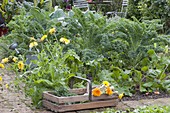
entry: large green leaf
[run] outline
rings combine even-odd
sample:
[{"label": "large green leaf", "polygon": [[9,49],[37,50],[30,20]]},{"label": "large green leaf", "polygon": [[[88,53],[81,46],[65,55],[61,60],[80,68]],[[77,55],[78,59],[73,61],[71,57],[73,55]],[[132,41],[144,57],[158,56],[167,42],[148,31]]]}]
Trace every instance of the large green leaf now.
[{"label": "large green leaf", "polygon": [[33,17],[37,19],[37,21],[41,22],[45,19],[45,15],[42,13],[40,9],[36,7],[32,7],[30,10],[31,15],[33,15]]},{"label": "large green leaf", "polygon": [[143,86],[146,87],[151,87],[153,84],[153,82],[146,82],[148,83],[144,83]]},{"label": "large green leaf", "polygon": [[49,16],[53,19],[54,18],[61,18],[61,17],[65,18],[66,16],[65,12],[61,9],[57,9]]},{"label": "large green leaf", "polygon": [[34,82],[37,84],[44,84],[51,87],[52,85],[53,87],[53,83],[50,81],[46,79],[40,79]]}]

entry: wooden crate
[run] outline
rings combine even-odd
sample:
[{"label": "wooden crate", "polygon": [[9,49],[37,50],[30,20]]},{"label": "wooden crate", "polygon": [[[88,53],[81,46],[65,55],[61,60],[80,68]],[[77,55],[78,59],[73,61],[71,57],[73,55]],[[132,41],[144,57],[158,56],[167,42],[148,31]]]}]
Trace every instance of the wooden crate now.
[{"label": "wooden crate", "polygon": [[87,94],[85,94],[87,90],[86,88],[83,88],[79,89],[73,89],[69,91],[72,93],[78,94],[75,96],[63,97],[59,97],[54,95],[53,92],[49,92],[47,91],[43,93],[43,106],[55,112],[60,112],[73,111],[89,109],[105,107],[109,107],[116,106],[118,103],[118,94],[114,94],[110,96],[109,96],[105,94],[100,95],[102,96],[96,97],[92,96],[92,101],[89,101],[89,95]]}]

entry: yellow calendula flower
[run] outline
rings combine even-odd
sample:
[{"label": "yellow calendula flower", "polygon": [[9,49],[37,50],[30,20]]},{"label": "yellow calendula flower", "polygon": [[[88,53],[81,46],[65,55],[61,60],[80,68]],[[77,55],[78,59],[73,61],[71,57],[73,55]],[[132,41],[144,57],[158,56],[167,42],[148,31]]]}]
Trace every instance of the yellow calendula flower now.
[{"label": "yellow calendula flower", "polygon": [[0,82],[3,80],[1,75],[0,78]]},{"label": "yellow calendula flower", "polygon": [[56,30],[55,28],[51,28],[49,31],[50,34],[53,34],[57,31]]},{"label": "yellow calendula flower", "polygon": [[19,61],[18,63],[18,67],[21,71],[22,70],[24,69],[24,65],[23,61]]},{"label": "yellow calendula flower", "polygon": [[39,44],[35,41],[33,42],[31,42],[29,46],[29,48],[31,48],[38,45]]},{"label": "yellow calendula flower", "polygon": [[43,35],[40,40],[40,41],[44,41],[47,37],[47,35]]},{"label": "yellow calendula flower", "polygon": [[65,38],[60,38],[60,42],[67,44],[71,43],[70,42],[70,40]]},{"label": "yellow calendula flower", "polygon": [[113,92],[111,88],[109,87],[107,87],[106,90],[106,94],[111,95],[113,94]]},{"label": "yellow calendula flower", "polygon": [[9,59],[7,58],[3,58],[5,59],[2,59],[1,63],[8,63],[9,61]]},{"label": "yellow calendula flower", "polygon": [[95,96],[100,96],[102,93],[100,89],[98,88],[96,88],[92,90],[92,95]]},{"label": "yellow calendula flower", "polygon": [[13,57],[12,61],[15,62],[17,62],[18,58],[17,57]]},{"label": "yellow calendula flower", "polygon": [[4,64],[0,63],[0,68],[5,68]]},{"label": "yellow calendula flower", "polygon": [[103,81],[103,85],[106,87],[110,86],[110,83],[107,81]]},{"label": "yellow calendula flower", "polygon": [[124,93],[120,93],[122,94],[119,94],[119,99],[123,99],[122,98],[124,95]]},{"label": "yellow calendula flower", "polygon": [[5,86],[7,90],[9,87],[9,85],[7,84]]}]

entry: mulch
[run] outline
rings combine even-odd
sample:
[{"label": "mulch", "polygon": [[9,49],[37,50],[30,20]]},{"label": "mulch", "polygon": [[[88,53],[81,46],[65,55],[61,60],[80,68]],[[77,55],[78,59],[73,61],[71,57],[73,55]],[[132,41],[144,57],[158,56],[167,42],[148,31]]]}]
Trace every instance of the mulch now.
[{"label": "mulch", "polygon": [[125,96],[121,99],[124,101],[131,101],[135,100],[139,101],[137,100],[148,99],[152,99],[165,98],[170,98],[170,94],[163,92],[158,93],[160,94],[155,94],[154,92],[152,93],[146,93],[140,94],[142,93],[138,94],[134,94],[134,95],[130,97],[129,96]]}]

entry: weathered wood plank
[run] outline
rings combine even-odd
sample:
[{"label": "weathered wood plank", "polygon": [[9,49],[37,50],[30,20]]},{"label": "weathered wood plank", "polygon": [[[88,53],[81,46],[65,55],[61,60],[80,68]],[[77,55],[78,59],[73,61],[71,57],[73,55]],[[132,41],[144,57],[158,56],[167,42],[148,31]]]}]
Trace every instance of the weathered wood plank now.
[{"label": "weathered wood plank", "polygon": [[[63,103],[78,102],[88,101],[89,99],[89,98],[88,94],[84,95],[80,95],[65,97],[59,97],[52,94],[54,93],[50,92],[44,92],[43,94],[43,98],[52,102],[58,103],[59,104]],[[92,96],[92,101],[98,101],[102,100],[117,99],[118,98],[118,94],[114,94],[109,96],[105,94],[100,95],[102,96],[96,97]]]},{"label": "weathered wood plank", "polygon": [[58,97],[59,101],[59,103],[63,103],[74,102],[79,102],[88,101],[89,100],[88,95],[80,95],[78,96],[63,97]]},{"label": "weathered wood plank", "polygon": [[43,93],[43,99],[46,99],[53,102],[59,103],[58,97],[52,94],[47,91],[46,91],[44,92]]},{"label": "weathered wood plank", "polygon": [[74,93],[79,95],[80,94],[84,94],[88,91],[87,90],[86,88],[78,88],[76,89],[70,89],[69,91],[70,93]]},{"label": "weathered wood plank", "polygon": [[88,95],[79,95],[75,96],[63,97],[59,97],[54,95],[49,92],[44,92],[43,95],[43,99],[48,100],[52,102],[58,103],[59,104],[63,103],[78,102],[88,101],[89,100]]},{"label": "weathered wood plank", "polygon": [[42,103],[44,107],[52,111],[57,112],[58,112],[58,108],[59,109],[57,105],[54,104],[49,101],[45,100],[42,100]]},{"label": "weathered wood plank", "polygon": [[115,94],[109,96],[106,94],[102,94],[102,95],[98,97],[92,96],[92,101],[103,100],[117,99],[118,98],[118,94],[115,93]]},{"label": "weathered wood plank", "polygon": [[118,103],[118,99],[113,99],[111,100],[103,101],[99,101],[84,103],[79,104],[65,105],[56,105],[46,100],[43,100],[43,106],[47,108],[56,112],[59,112],[72,111],[78,110],[89,109],[95,108],[106,107],[116,106]]}]

